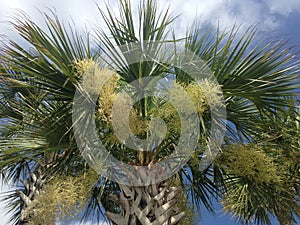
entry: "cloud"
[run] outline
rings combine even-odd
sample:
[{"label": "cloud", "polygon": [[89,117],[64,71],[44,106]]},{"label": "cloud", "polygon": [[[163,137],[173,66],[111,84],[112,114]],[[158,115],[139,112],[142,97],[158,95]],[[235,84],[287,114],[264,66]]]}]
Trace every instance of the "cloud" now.
[{"label": "cloud", "polygon": [[278,0],[266,0],[264,1],[268,8],[270,13],[276,13],[284,16],[288,16],[293,12],[300,12],[300,4],[299,0],[284,0],[286,1]]},{"label": "cloud", "polygon": [[[283,19],[288,17],[292,12],[300,12],[300,5],[299,0],[242,0],[189,0],[165,0],[158,3],[164,8],[170,4],[172,13],[182,15],[175,26],[178,33],[185,34],[187,24],[191,24],[196,16],[201,19],[201,22],[211,24],[216,27],[217,25],[222,29],[231,27],[236,24],[238,25],[242,24],[245,28],[255,24],[259,29],[269,31],[277,30],[282,24]],[[97,1],[93,0],[81,2],[83,0],[54,0],[50,1],[46,0],[0,0],[0,21],[6,20],[8,15],[12,15],[13,11],[12,8],[21,8],[31,16],[35,21],[41,18],[37,9],[47,12],[47,7],[55,7],[58,15],[65,21],[70,21],[72,17],[76,26],[79,30],[83,30],[85,26],[89,27],[93,27],[101,22],[99,13],[96,4],[104,10],[104,0]],[[10,35],[12,31],[8,31],[6,24],[0,24],[0,33],[4,33]],[[109,1],[112,11],[117,12],[116,1]],[[132,4],[136,6],[139,0],[132,0]]]},{"label": "cloud", "polygon": [[218,26],[223,29],[227,27],[231,27],[237,23],[242,23],[246,25],[250,24],[257,23],[257,20],[255,19],[261,10],[260,7],[261,7],[259,3],[251,4],[252,0],[245,0],[241,1],[237,0],[205,0],[201,1],[193,0],[188,0],[189,4],[184,4],[177,2],[171,6],[177,12],[182,12],[183,16],[182,23],[189,21],[190,24],[193,20],[198,14],[198,18],[200,18],[200,22],[212,24],[214,26]]},{"label": "cloud", "polygon": [[[34,21],[41,21],[41,15],[39,11],[46,12],[50,9],[55,9],[59,17],[65,21],[70,22],[72,18],[77,28],[82,29],[87,25],[85,24],[91,24],[96,22],[99,15],[97,7],[95,1],[85,1],[83,5],[82,0],[64,0],[66,1],[54,0],[50,1],[44,0],[0,0],[0,6],[1,4],[0,13],[0,22],[6,21],[13,15],[16,13],[16,9],[21,9],[27,13]],[[0,34],[6,31],[7,24],[0,24]],[[12,3],[9,2],[12,1]]]},{"label": "cloud", "polygon": [[169,0],[168,3],[171,4],[171,8],[178,13],[182,13],[180,28],[186,27],[185,23],[189,20],[190,24],[197,15],[201,22],[205,22],[211,24],[216,27],[218,26],[222,29],[231,27],[236,24],[241,25],[246,28],[252,25],[256,25],[259,29],[267,31],[274,31],[284,24],[283,21],[293,12],[300,13],[300,4],[299,0],[288,0],[284,1],[280,0],[242,0],[244,1],[236,0],[185,0],[184,3],[181,1],[174,1]]}]

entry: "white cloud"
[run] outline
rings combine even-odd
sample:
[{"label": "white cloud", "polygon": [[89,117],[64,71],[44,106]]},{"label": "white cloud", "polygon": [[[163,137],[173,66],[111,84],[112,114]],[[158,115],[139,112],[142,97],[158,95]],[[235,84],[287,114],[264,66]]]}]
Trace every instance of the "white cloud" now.
[{"label": "white cloud", "polygon": [[[268,4],[265,2],[259,2],[256,0],[242,0],[244,1],[236,0],[204,0],[200,1],[196,0],[187,0],[183,3],[180,1],[172,1],[171,5],[173,9],[177,12],[182,12],[183,16],[181,18],[182,23],[186,23],[186,21],[192,22],[196,15],[198,15],[201,22],[207,22],[215,26],[218,26],[222,29],[231,27],[236,24],[239,25],[243,25],[245,28],[251,25],[256,25],[263,30],[273,30],[277,29],[280,25],[280,21],[277,20],[276,15],[274,15],[274,4]],[[288,0],[292,2],[300,0]],[[185,25],[180,26],[185,28]]]},{"label": "white cloud", "polygon": [[265,2],[267,5],[270,12],[271,13],[276,13],[280,14],[284,16],[287,16],[293,12],[300,12],[300,1],[298,0],[265,0]]},{"label": "white cloud", "polygon": [[[0,21],[6,20],[15,13],[16,13],[15,9],[21,9],[27,13],[32,18],[36,21],[40,19],[41,17],[39,10],[46,12],[48,11],[48,8],[55,8],[59,17],[65,21],[70,22],[71,16],[76,26],[83,30],[85,24],[90,24],[95,22],[99,16],[95,1],[84,1],[84,3],[80,0],[64,0],[66,1],[54,0],[50,1],[44,0],[14,0],[10,3],[11,0],[0,0],[0,6],[1,4],[0,13]],[[0,32],[6,31],[4,30],[5,25],[1,25]]]},{"label": "white cloud", "polygon": [[[256,0],[200,0],[165,0],[158,3],[164,8],[167,4],[171,5],[171,11],[175,14],[182,14],[175,28],[179,30],[177,32],[184,34],[186,29],[187,24],[191,24],[196,15],[200,17],[202,22],[208,22],[215,26],[219,25],[222,29],[231,27],[235,24],[243,24],[245,28],[253,24],[264,30],[271,31],[279,28],[281,24],[281,20],[279,20],[278,15],[287,17],[293,12],[300,12],[300,4],[299,0],[264,0],[260,1]],[[60,18],[67,22],[72,17],[77,27],[81,30],[86,26],[91,27],[101,22],[96,3],[102,8],[106,7],[103,2],[106,0],[100,1],[88,0],[83,2],[82,0],[54,0],[50,1],[46,0],[0,0],[0,21],[6,20],[8,15],[12,15],[13,11],[11,8],[21,8],[29,14],[35,20],[40,17],[37,8],[43,11],[48,7],[55,7]],[[10,35],[5,24],[0,24],[0,33],[4,33]],[[111,5],[112,10],[117,11],[116,1],[108,1]],[[132,0],[132,5],[136,5],[140,0]]]}]

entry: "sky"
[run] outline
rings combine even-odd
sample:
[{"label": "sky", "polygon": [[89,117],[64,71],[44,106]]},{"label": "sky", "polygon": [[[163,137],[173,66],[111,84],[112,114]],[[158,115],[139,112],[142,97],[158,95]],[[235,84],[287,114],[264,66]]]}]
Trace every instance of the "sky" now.
[{"label": "sky", "polygon": [[[219,26],[220,29],[230,29],[234,24],[241,25],[241,32],[251,25],[256,25],[262,36],[266,36],[272,39],[282,39],[289,40],[289,45],[294,46],[296,50],[300,51],[300,0],[202,0],[160,0],[159,3],[163,9],[169,4],[174,15],[181,14],[175,23],[174,28],[175,32],[179,34],[184,34],[186,30],[187,25],[192,23],[193,19],[197,17],[203,23],[209,24],[215,27]],[[0,35],[5,35],[16,40],[21,41],[15,34],[7,22],[16,13],[16,9],[22,9],[36,22],[42,22],[39,10],[47,12],[48,8],[55,8],[59,17],[66,22],[70,22],[72,18],[79,32],[102,23],[96,4],[101,8],[103,5],[104,0],[16,0],[0,0]],[[232,221],[228,215],[224,216],[222,210],[218,208],[217,215],[212,216],[205,212],[203,214],[201,224],[206,225],[215,225],[219,224],[226,225],[232,225],[237,224]],[[0,225],[7,225],[6,218],[0,203]],[[117,7],[114,0],[110,1],[111,9],[117,11]],[[8,189],[7,186],[0,187],[0,192]],[[132,0],[132,5],[137,5],[138,0]]]}]

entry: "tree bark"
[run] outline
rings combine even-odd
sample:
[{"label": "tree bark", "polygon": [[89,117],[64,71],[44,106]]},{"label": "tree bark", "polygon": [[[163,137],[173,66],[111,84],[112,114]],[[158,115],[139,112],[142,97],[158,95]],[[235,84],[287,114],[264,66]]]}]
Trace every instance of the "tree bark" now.
[{"label": "tree bark", "polygon": [[184,218],[186,212],[181,212],[176,206],[177,199],[176,198],[181,190],[181,187],[169,187],[166,181],[162,183],[139,187],[140,186],[131,186],[119,185],[121,191],[120,194],[114,194],[110,196],[110,199],[117,204],[120,208],[120,213],[118,214],[110,212],[106,212],[107,218],[117,225],[176,225],[180,220]]},{"label": "tree bark", "polygon": [[30,174],[30,178],[29,178],[25,181],[20,181],[24,186],[26,191],[22,191],[18,190],[17,193],[19,195],[22,202],[20,216],[18,225],[22,225],[29,224],[30,220],[31,214],[34,213],[34,208],[36,204],[35,198],[40,194],[43,186],[45,182],[45,177],[43,172],[40,169]]}]

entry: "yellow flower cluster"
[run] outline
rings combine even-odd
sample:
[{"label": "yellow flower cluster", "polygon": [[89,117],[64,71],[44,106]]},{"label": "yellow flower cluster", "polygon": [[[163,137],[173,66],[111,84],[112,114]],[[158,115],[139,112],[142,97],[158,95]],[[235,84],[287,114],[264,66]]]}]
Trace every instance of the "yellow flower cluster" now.
[{"label": "yellow flower cluster", "polygon": [[[187,85],[183,85],[177,82],[174,82],[169,92],[170,96],[170,101],[165,103],[165,104],[155,111],[154,115],[163,118],[166,122],[168,126],[168,132],[174,133],[180,132],[181,123],[180,121],[179,112],[187,112],[192,113],[195,111],[200,115],[202,114],[211,107],[215,107],[221,104],[222,97],[222,93],[220,88],[218,84],[216,84],[211,81],[207,79],[197,83],[195,82]],[[187,103],[187,98],[189,98],[191,104]]]},{"label": "yellow flower cluster", "polygon": [[228,146],[221,155],[216,161],[219,166],[227,168],[227,171],[232,174],[238,175],[244,178],[252,181],[256,183],[261,183],[263,182],[267,184],[274,183],[280,184],[282,180],[279,174],[279,168],[273,163],[273,158],[269,156],[258,146],[250,144],[248,145],[236,145]]},{"label": "yellow flower cluster", "polygon": [[[111,122],[111,117],[113,105],[116,99],[117,95],[117,90],[119,87],[119,77],[115,74],[113,74],[102,87],[100,91],[99,90],[98,106],[99,104],[98,112],[101,120],[102,120],[106,122]],[[108,73],[105,73],[105,71],[101,71],[103,76],[107,76]],[[125,98],[124,100],[124,104],[128,104]]]},{"label": "yellow flower cluster", "polygon": [[209,107],[208,104],[206,97],[203,91],[199,86],[198,84],[192,83],[187,86],[186,85],[185,91],[187,92],[188,96],[192,101],[194,104],[195,108],[197,111],[197,112],[201,114]]},{"label": "yellow flower cluster", "polygon": [[94,67],[95,65],[95,61],[91,59],[84,59],[82,60],[78,60],[73,62],[73,67],[75,68],[76,72],[76,74],[74,74],[78,77],[81,77],[90,67]]},{"label": "yellow flower cluster", "polygon": [[137,111],[133,109],[132,111],[131,109],[130,118],[129,116],[130,127],[133,133],[137,135],[143,134],[148,131],[150,130],[150,121],[144,118],[143,118],[137,114]]},{"label": "yellow flower cluster", "polygon": [[[110,70],[106,68],[99,68],[95,63],[95,62],[89,59],[83,59],[85,60],[78,61],[74,63],[75,67],[78,72],[82,77],[82,86],[88,93],[93,94],[98,94],[98,106],[99,106],[97,110],[98,114],[98,118],[102,121],[107,123],[108,127],[112,126],[111,122],[112,110],[118,94],[120,91],[120,78],[117,74]],[[132,132],[138,135],[143,133],[149,130],[149,122],[145,119],[140,117],[135,109],[132,109],[130,113],[129,119],[130,125]],[[126,98],[122,98],[122,95],[119,95],[119,103],[124,105],[131,105],[130,99]],[[122,111],[115,111],[115,113],[122,115],[125,113]]]},{"label": "yellow flower cluster", "polygon": [[[124,94],[118,93],[120,86],[119,77],[116,75],[112,75],[108,80],[103,86],[99,93],[98,106],[99,104],[98,112],[99,118],[103,121],[111,124],[112,115],[112,111],[113,107],[116,102],[116,98],[118,97],[118,104],[128,107],[128,106],[132,107],[132,108],[129,114],[129,126],[134,134],[138,135],[143,133],[149,130],[149,121],[139,115],[136,109],[133,108],[130,98]],[[115,108],[114,113],[120,115],[124,115],[124,111],[122,111],[122,106],[119,110]]]},{"label": "yellow flower cluster", "polygon": [[[201,114],[210,107],[214,107],[220,104],[222,99],[222,95],[221,90],[218,84],[213,83],[213,82],[206,79],[198,83],[191,83],[187,85],[183,85],[175,81],[170,92],[172,102],[176,104],[177,109],[182,110],[183,107],[187,111],[195,109],[199,114]],[[189,104],[186,104],[186,96],[191,100],[193,104],[193,108],[187,108]]]},{"label": "yellow flower cluster", "polygon": [[41,193],[35,200],[36,204],[31,215],[31,219],[30,224],[32,225],[43,224],[54,225],[57,221],[64,222],[75,219],[80,219],[77,218],[79,214],[82,210],[90,194],[91,189],[92,185],[96,182],[98,178],[96,172],[91,171],[85,175],[83,175],[78,177],[68,176],[61,177],[61,176],[56,177],[47,184],[46,184]]},{"label": "yellow flower cluster", "polygon": [[213,81],[208,79],[205,79],[200,82],[196,83],[192,83],[186,86],[185,90],[187,91],[188,95],[191,99],[195,105],[196,109],[200,114],[202,113],[210,107],[215,107],[220,106],[221,103],[222,105],[222,91],[219,85]]},{"label": "yellow flower cluster", "polygon": [[[88,93],[99,95],[98,100],[97,118],[101,121],[107,124],[107,128],[112,129],[112,110],[117,98],[118,98],[119,104],[128,105],[132,108],[129,114],[129,125],[132,132],[137,135],[145,134],[151,130],[150,120],[141,117],[138,111],[132,107],[132,104],[129,97],[122,97],[122,91],[120,77],[114,72],[108,69],[98,67],[92,59],[85,59],[74,63],[77,71],[82,77],[82,85]],[[147,115],[162,118],[168,126],[168,133],[180,132],[181,124],[179,116],[179,112],[187,112],[192,113],[196,112],[201,115],[208,109],[215,106],[221,102],[221,91],[218,85],[207,79],[197,83],[196,82],[186,85],[176,82],[173,83],[172,87],[169,91],[170,101],[159,106],[155,109],[151,109]],[[124,111],[119,108],[113,112],[119,115],[124,115]],[[186,104],[187,97],[189,99],[191,104]]]}]

